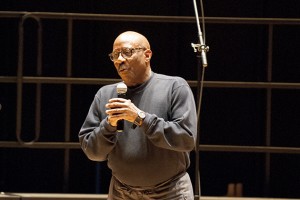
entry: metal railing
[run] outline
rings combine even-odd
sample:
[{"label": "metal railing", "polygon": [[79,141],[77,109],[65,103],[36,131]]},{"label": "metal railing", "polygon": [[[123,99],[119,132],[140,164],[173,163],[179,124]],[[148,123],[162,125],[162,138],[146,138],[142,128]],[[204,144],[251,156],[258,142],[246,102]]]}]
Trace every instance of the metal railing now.
[{"label": "metal railing", "polygon": [[[80,149],[79,143],[74,142],[70,142],[70,127],[71,89],[72,85],[77,84],[82,85],[87,84],[94,85],[92,84],[102,85],[114,83],[121,79],[91,78],[78,78],[72,77],[72,40],[73,24],[74,20],[112,21],[140,22],[159,23],[195,23],[194,17],[186,16],[160,16],[138,15],[91,14],[73,13],[28,12],[14,12],[0,11],[0,18],[14,18],[19,19],[19,40],[17,76],[0,76],[0,83],[16,83],[17,87],[16,135],[17,141],[0,141],[0,148],[30,148],[65,149],[65,182],[68,182],[69,158],[69,149]],[[273,89],[300,89],[300,83],[285,83],[272,82],[272,57],[273,35],[273,27],[277,25],[300,25],[300,19],[248,18],[210,17],[206,17],[205,20],[207,24],[258,24],[268,26],[268,56],[267,71],[268,77],[267,82],[250,82],[204,81],[204,87],[213,88],[253,88],[266,89],[267,93],[266,112],[266,146],[242,146],[220,145],[207,145],[199,144],[199,151],[247,152],[258,153],[266,153],[266,171],[269,171],[269,153],[277,153],[300,154],[300,148],[292,147],[275,147],[270,145],[271,127],[271,95]],[[66,88],[66,110],[65,137],[63,142],[39,142],[40,133],[41,89],[41,84],[65,84]],[[68,37],[67,52],[67,60],[66,64],[67,72],[66,77],[42,77],[42,34],[43,32],[41,19],[46,19],[67,20],[67,33]],[[22,97],[23,85],[30,83],[36,84],[36,112],[35,135],[32,141],[26,142],[22,140]],[[24,22],[28,19],[33,19],[38,23],[37,34],[37,76],[23,76],[24,32],[23,34]],[[189,80],[188,82],[192,88],[197,86],[197,81],[193,80]]]},{"label": "metal railing", "polygon": [[[72,67],[71,58],[73,22],[75,20],[112,21],[132,21],[158,23],[195,23],[194,17],[186,16],[161,16],[137,15],[94,14],[72,13],[31,12],[22,12],[0,11],[0,18],[16,18],[20,20],[19,27],[19,38],[18,61],[17,76],[0,76],[0,83],[17,83],[17,89],[16,137],[20,147],[30,147],[35,146],[34,143],[38,141],[40,134],[40,106],[41,84],[66,84],[66,99],[67,97],[66,114],[65,141],[64,148],[74,148],[74,144],[68,142],[70,139],[70,117],[71,85],[76,84],[98,84],[102,85],[114,83],[120,81],[120,79],[92,78],[76,78],[72,77]],[[48,19],[67,20],[68,32],[67,65],[67,73],[66,77],[45,77],[41,76],[42,72],[42,25],[41,19]],[[21,137],[22,103],[22,86],[27,83],[33,83],[37,85],[36,92],[36,103],[36,119],[35,136],[33,140],[29,142],[24,142]],[[206,23],[217,24],[261,24],[269,26],[268,35],[269,35],[268,74],[271,74],[272,46],[273,25],[300,25],[300,19],[264,18],[247,18],[215,17],[205,17]],[[37,34],[37,76],[23,76],[24,32],[24,22],[28,19],[33,19],[38,23]],[[221,81],[204,81],[204,87],[219,88],[248,88],[265,89],[270,92],[273,89],[300,89],[300,83],[284,83],[272,82],[270,75],[267,82],[243,82]],[[206,145],[205,149],[201,144],[199,149],[213,151],[227,150],[236,151],[241,151],[240,147],[236,146],[218,145],[218,149],[213,148],[214,145]],[[48,148],[50,143],[51,148],[61,148],[60,144],[54,143],[40,142],[37,146],[40,148]],[[18,147],[10,142],[1,141],[0,147]],[[197,86],[197,81],[191,80],[188,82],[192,88]],[[247,149],[255,151],[256,147],[247,146]],[[276,147],[278,153],[278,149],[290,149],[282,147]],[[297,148],[293,148],[293,154]],[[271,151],[266,149],[265,153]],[[258,147],[263,149],[266,147]]]}]

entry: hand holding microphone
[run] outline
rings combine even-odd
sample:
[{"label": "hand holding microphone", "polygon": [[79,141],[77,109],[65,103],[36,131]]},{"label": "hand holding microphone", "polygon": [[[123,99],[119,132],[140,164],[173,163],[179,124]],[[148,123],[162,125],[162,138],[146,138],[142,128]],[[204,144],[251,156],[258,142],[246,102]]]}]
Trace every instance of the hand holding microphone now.
[{"label": "hand holding microphone", "polygon": [[126,99],[127,86],[123,83],[119,83],[116,88],[118,98],[114,98],[110,99],[108,103],[107,102],[106,107],[110,109],[105,112],[108,114],[108,119],[109,123],[113,126],[117,126],[117,130],[118,132],[122,132],[124,127],[124,118],[126,114],[126,108],[129,100]]},{"label": "hand holding microphone", "polygon": [[142,121],[144,117],[144,112],[142,111],[133,104],[130,99],[126,99],[127,86],[123,83],[121,83],[117,85],[117,90],[118,98],[114,98],[110,99],[106,106],[109,109],[105,111],[108,116],[108,122],[113,126],[117,126],[117,130],[118,132],[122,132],[124,127],[124,120],[125,120],[137,125],[141,125]]}]

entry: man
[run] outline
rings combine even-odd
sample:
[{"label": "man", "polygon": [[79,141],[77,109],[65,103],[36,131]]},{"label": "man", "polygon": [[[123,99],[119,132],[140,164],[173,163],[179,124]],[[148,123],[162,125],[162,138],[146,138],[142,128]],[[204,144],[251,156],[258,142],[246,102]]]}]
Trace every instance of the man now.
[{"label": "man", "polygon": [[[89,159],[96,161],[108,161],[108,166],[113,171],[108,196],[108,200],[133,200],[137,199],[156,200],[193,200],[193,189],[190,178],[186,171],[190,164],[189,152],[193,150],[195,143],[197,122],[195,104],[193,94],[187,82],[182,78],[163,75],[152,72],[150,64],[152,53],[148,40],[141,34],[130,30],[119,35],[115,40],[113,46],[113,52],[109,55],[119,75],[128,88],[125,98],[119,98],[116,90],[117,84],[103,86],[96,94],[79,134],[79,138],[82,149]],[[124,120],[124,127],[122,132],[117,131],[118,120]]]}]

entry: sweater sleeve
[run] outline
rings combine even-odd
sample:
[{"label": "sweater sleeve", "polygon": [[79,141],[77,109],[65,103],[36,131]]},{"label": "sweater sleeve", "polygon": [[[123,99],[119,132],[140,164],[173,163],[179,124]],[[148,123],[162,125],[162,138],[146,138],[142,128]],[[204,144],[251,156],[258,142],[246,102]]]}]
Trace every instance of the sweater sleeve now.
[{"label": "sweater sleeve", "polygon": [[194,97],[192,92],[189,86],[186,84],[178,87],[174,89],[172,93],[171,108],[171,115],[169,120],[166,120],[157,116],[153,114],[147,114],[142,127],[144,129],[144,133],[146,134],[153,144],[159,147],[176,151],[180,151],[182,152],[194,150],[197,133],[197,119],[195,103]]},{"label": "sweater sleeve", "polygon": [[116,127],[111,126],[107,121],[107,116],[101,121],[101,112],[99,107],[100,103],[100,100],[96,95],[90,107],[89,111],[85,120],[80,130],[79,135],[79,141],[82,149],[89,159],[96,161],[103,161],[107,159],[107,155],[111,152],[114,147],[116,143]]}]

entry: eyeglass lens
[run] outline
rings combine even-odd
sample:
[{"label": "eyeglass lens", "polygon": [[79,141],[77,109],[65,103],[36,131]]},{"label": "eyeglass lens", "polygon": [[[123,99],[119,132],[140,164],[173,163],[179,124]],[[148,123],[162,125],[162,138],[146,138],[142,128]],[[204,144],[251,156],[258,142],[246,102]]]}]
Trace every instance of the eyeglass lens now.
[{"label": "eyeglass lens", "polygon": [[134,51],[143,49],[145,48],[124,48],[120,51],[112,52],[113,53],[109,54],[110,59],[113,61],[117,60],[120,55],[121,54],[123,58],[125,58],[126,59],[131,57],[134,52]]}]

